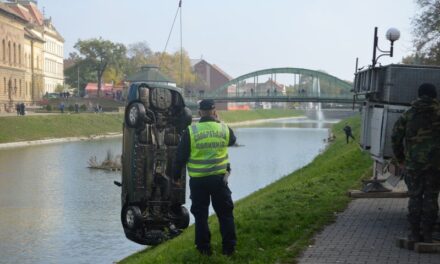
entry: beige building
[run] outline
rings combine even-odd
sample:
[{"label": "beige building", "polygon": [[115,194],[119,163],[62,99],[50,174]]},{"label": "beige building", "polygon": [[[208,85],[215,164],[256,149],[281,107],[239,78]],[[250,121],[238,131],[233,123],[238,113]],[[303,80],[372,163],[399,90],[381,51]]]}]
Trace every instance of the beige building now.
[{"label": "beige building", "polygon": [[5,3],[0,2],[0,112],[5,111],[15,111],[15,104],[23,102],[27,105],[32,104],[40,99],[46,92],[50,93],[55,91],[58,85],[64,85],[63,64],[63,52],[64,40],[52,24],[51,19],[44,19],[42,14],[38,9],[35,1],[24,1],[18,0]]},{"label": "beige building", "polygon": [[24,62],[25,37],[24,30],[25,20],[11,10],[4,4],[0,3],[0,111],[6,111],[13,110],[15,103],[22,101],[24,101],[25,97],[24,85],[25,85],[26,68]]}]

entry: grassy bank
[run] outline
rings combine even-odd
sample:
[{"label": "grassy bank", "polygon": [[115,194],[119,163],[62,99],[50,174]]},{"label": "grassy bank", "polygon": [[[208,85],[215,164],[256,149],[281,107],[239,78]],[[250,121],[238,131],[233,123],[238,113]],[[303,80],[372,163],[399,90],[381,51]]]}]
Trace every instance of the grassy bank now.
[{"label": "grassy bank", "polygon": [[16,116],[0,117],[0,143],[38,140],[52,138],[74,137],[81,136],[100,135],[109,133],[122,132],[123,114],[64,114],[62,115],[44,115],[22,116]]},{"label": "grassy bank", "polygon": [[[342,130],[343,121],[333,127],[336,139],[323,154],[319,155],[312,163],[245,198],[236,203],[235,214],[238,238],[237,252],[233,257],[227,258],[221,255],[221,241],[215,216],[210,217],[210,224],[212,232],[212,243],[214,250],[214,255],[210,257],[205,257],[198,254],[194,247],[194,230],[193,226],[189,228],[180,236],[163,244],[136,254],[125,259],[120,263],[270,263],[294,263],[297,256],[309,243],[315,233],[335,218],[335,213],[344,209],[350,200],[346,195],[347,190],[359,184],[361,177],[369,174],[372,163],[368,154],[361,152],[356,143],[346,144]],[[360,131],[359,118],[352,118],[348,120],[355,133]]]},{"label": "grassy bank", "polygon": [[[81,136],[100,135],[111,133],[122,133],[123,114],[82,114],[57,114],[43,115],[21,116],[8,116],[0,117],[0,143],[38,140],[52,138],[75,137]],[[227,123],[232,122],[261,119],[294,116],[299,116],[302,112],[294,110],[282,110],[275,109],[271,110],[239,111],[219,111],[220,118]]]},{"label": "grassy bank", "polygon": [[303,111],[290,109],[267,109],[269,110],[257,109],[259,110],[247,111],[219,111],[218,114],[220,119],[227,123],[256,120],[261,119],[281,118],[284,117],[291,117],[303,115]]}]

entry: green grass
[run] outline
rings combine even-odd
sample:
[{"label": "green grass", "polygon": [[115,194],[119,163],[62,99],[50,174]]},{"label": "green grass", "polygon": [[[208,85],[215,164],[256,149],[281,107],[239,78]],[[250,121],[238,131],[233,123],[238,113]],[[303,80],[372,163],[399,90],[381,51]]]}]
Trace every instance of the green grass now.
[{"label": "green grass", "polygon": [[310,244],[312,236],[335,218],[335,213],[344,209],[350,201],[346,194],[347,190],[358,186],[361,178],[371,174],[371,169],[372,162],[368,154],[361,151],[355,143],[346,144],[342,129],[346,121],[352,126],[355,136],[359,137],[360,124],[358,116],[341,122],[333,127],[336,139],[324,153],[315,158],[313,162],[297,171],[237,202],[234,210],[237,228],[238,242],[236,254],[230,258],[221,255],[221,242],[217,220],[215,216],[210,217],[214,255],[210,257],[201,256],[194,248],[194,226],[189,227],[184,233],[175,239],[133,255],[121,261],[121,263],[237,263],[295,263],[296,256]]},{"label": "green grass", "polygon": [[99,135],[117,132],[122,133],[122,126],[123,114],[58,114],[56,115],[44,115],[22,116],[16,116],[0,117],[0,143],[38,140],[42,139],[70,137],[82,136]]},{"label": "green grass", "polygon": [[[0,117],[0,143],[38,140],[42,139],[71,137],[97,135],[101,135],[109,133],[122,133],[123,114],[66,114],[61,115],[61,114],[18,116],[6,116]],[[221,119],[226,122],[232,122],[270,118],[292,116],[299,115],[301,112],[293,110],[257,110],[255,111],[224,111],[220,112]],[[53,113],[60,113],[57,110]]]},{"label": "green grass", "polygon": [[218,111],[219,118],[223,121],[227,123],[239,122],[244,121],[249,121],[261,119],[279,118],[284,117],[288,117],[299,116],[303,114],[303,112],[298,110],[288,109],[267,109],[269,110],[257,109],[259,110],[245,111]]}]

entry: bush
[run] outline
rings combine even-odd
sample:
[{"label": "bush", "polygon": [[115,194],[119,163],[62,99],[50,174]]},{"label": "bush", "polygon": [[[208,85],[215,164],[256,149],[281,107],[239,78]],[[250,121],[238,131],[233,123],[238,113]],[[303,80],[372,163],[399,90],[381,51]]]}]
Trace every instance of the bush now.
[{"label": "bush", "polygon": [[46,106],[46,110],[49,112],[53,111],[52,110],[52,105],[49,104]]},{"label": "bush", "polygon": [[84,104],[83,103],[80,107],[81,112],[82,111],[86,111],[87,110],[87,106]]}]

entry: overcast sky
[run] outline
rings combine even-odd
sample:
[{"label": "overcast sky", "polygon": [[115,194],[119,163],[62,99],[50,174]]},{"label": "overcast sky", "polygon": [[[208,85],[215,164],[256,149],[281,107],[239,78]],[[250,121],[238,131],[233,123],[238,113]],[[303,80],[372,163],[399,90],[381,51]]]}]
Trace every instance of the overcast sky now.
[{"label": "overcast sky", "polygon": [[[401,31],[401,39],[395,43],[395,58],[380,58],[381,64],[396,63],[412,51],[411,20],[417,9],[413,0],[217,0],[183,0],[183,46],[188,52],[191,58],[203,58],[209,62],[217,65],[233,77],[262,69],[278,67],[291,67],[321,70],[345,80],[352,80],[355,66],[355,58],[359,57],[360,65],[371,64],[374,27],[379,27],[379,45],[384,50],[390,47],[384,36],[388,28],[395,27]],[[98,37],[125,44],[146,41],[153,51],[163,51],[178,4],[178,0],[76,0],[72,1],[58,0],[38,0],[38,6],[44,9],[47,17],[52,17],[54,24],[65,39],[65,55],[74,50],[73,45],[77,40]],[[177,23],[167,50],[173,52],[179,49],[179,26]]]}]

